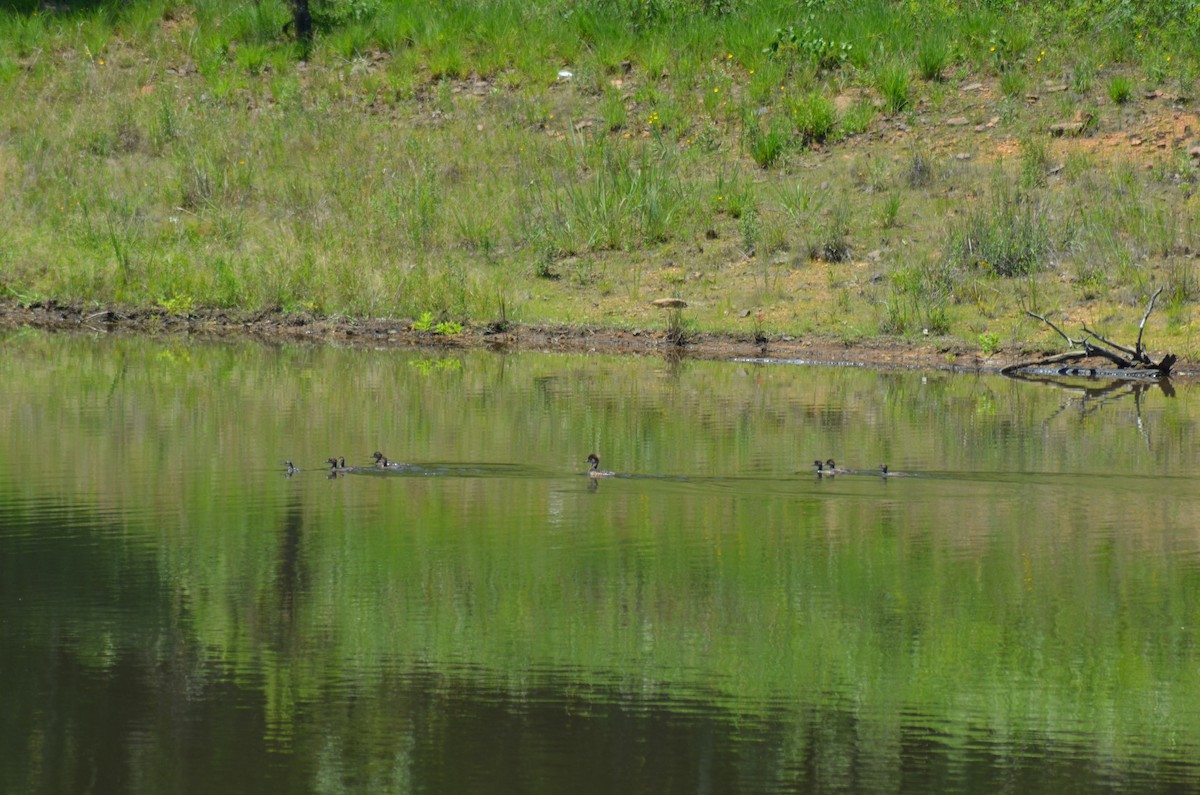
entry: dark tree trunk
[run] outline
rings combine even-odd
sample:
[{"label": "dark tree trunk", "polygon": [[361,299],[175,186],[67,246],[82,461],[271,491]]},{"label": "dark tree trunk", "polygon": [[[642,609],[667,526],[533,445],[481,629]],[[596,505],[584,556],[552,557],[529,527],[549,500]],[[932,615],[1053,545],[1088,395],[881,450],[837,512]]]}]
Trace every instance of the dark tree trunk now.
[{"label": "dark tree trunk", "polygon": [[313,41],[313,23],[309,7],[309,0],[291,0],[294,13],[293,21],[297,40],[303,43],[306,47]]}]

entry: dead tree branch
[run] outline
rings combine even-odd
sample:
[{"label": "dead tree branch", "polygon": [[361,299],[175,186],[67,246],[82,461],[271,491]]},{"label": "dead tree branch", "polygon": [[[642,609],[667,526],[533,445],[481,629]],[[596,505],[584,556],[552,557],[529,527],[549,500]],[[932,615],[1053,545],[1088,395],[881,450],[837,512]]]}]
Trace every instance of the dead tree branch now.
[{"label": "dead tree branch", "polygon": [[1075,340],[1065,333],[1059,327],[1042,315],[1027,310],[1027,315],[1037,319],[1048,325],[1061,336],[1062,336],[1069,346],[1076,347],[1082,344],[1084,340]]},{"label": "dead tree branch", "polygon": [[1145,355],[1142,343],[1144,328],[1148,318],[1153,309],[1157,299],[1164,289],[1161,285],[1152,296],[1144,314],[1139,324],[1139,330],[1135,348],[1137,358],[1141,359],[1145,357],[1146,361],[1149,361]]},{"label": "dead tree branch", "polygon": [[1176,361],[1176,355],[1168,353],[1156,364],[1151,360],[1143,346],[1143,336],[1146,323],[1163,288],[1159,287],[1152,295],[1141,320],[1135,345],[1131,348],[1108,339],[1083,324],[1082,331],[1086,336],[1080,339],[1073,338],[1045,316],[1029,311],[1027,315],[1040,321],[1052,329],[1063,338],[1072,350],[1037,360],[1012,364],[1002,369],[1001,374],[1011,375],[1030,368],[1038,368],[1070,361],[1078,361],[1089,358],[1102,358],[1117,368],[1110,375],[1125,377],[1136,375],[1167,376]]}]

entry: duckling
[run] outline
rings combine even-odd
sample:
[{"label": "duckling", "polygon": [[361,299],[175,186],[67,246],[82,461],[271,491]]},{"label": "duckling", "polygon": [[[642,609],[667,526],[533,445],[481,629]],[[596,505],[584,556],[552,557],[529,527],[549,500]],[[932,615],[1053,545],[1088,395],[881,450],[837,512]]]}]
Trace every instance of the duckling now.
[{"label": "duckling", "polygon": [[833,458],[826,459],[825,468],[821,471],[825,474],[830,474],[834,475],[841,474],[853,474],[853,470],[837,467]]},{"label": "duckling", "polygon": [[596,453],[592,453],[586,458],[590,466],[587,474],[591,478],[600,478],[615,477],[615,472],[604,470],[599,470],[600,461],[599,457]]}]

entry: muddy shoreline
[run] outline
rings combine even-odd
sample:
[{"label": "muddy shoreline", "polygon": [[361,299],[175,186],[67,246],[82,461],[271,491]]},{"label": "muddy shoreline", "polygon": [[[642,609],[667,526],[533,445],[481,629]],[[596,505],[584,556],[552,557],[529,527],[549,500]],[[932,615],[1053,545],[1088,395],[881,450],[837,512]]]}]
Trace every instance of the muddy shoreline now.
[{"label": "muddy shoreline", "polygon": [[[51,302],[22,305],[0,301],[0,331],[26,327],[60,332],[119,333],[221,339],[251,338],[270,344],[287,343],[327,344],[368,348],[478,348],[585,353],[681,356],[707,360],[763,359],[870,367],[994,372],[1018,359],[1029,358],[1029,352],[983,355],[952,342],[920,344],[901,340],[875,340],[861,345],[814,337],[769,339],[764,343],[731,335],[697,334],[682,348],[667,342],[663,329],[619,330],[587,326],[512,324],[508,328],[468,327],[460,334],[446,335],[412,330],[406,320],[314,317],[277,311],[245,312],[226,310],[201,310],[182,315],[151,309],[115,309]],[[1196,363],[1179,361],[1174,377],[1197,377]]]}]

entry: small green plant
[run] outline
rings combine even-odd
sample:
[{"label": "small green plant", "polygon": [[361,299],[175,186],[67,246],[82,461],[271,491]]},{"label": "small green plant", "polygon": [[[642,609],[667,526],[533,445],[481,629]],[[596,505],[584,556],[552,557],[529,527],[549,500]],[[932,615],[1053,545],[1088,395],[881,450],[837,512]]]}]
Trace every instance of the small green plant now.
[{"label": "small green plant", "polygon": [[177,294],[171,297],[159,299],[158,304],[167,314],[177,317],[185,317],[191,314],[195,304],[194,299],[190,296],[183,294]]},{"label": "small green plant", "polygon": [[817,33],[811,16],[802,27],[790,25],[785,28],[777,28],[771,40],[762,52],[772,58],[785,62],[793,60],[807,60],[813,64],[815,68],[831,70],[836,69],[849,60],[852,50],[852,45],[846,42],[825,39]]},{"label": "small green plant", "polygon": [[44,300],[42,296],[35,292],[28,292],[20,291],[8,285],[4,285],[2,290],[0,290],[0,296],[5,296],[10,298],[16,302],[20,307],[27,309],[37,304],[39,304]]},{"label": "small green plant", "polygon": [[440,321],[435,323],[433,313],[429,311],[425,311],[418,320],[413,322],[410,327],[410,330],[420,332],[431,332],[438,335],[453,335],[461,333],[464,327],[461,323],[450,321]]},{"label": "small green plant", "polygon": [[419,320],[413,322],[409,328],[414,331],[423,332],[430,331],[434,325],[432,312],[426,311],[421,316]]},{"label": "small green plant", "polygon": [[997,353],[1001,350],[1000,339],[999,335],[993,332],[983,332],[979,334],[978,340],[982,353],[987,356],[991,356]]},{"label": "small green plant", "polygon": [[1125,104],[1131,99],[1134,85],[1132,80],[1128,77],[1124,75],[1116,75],[1108,81],[1107,91],[1109,98],[1115,103],[1119,105]]}]

